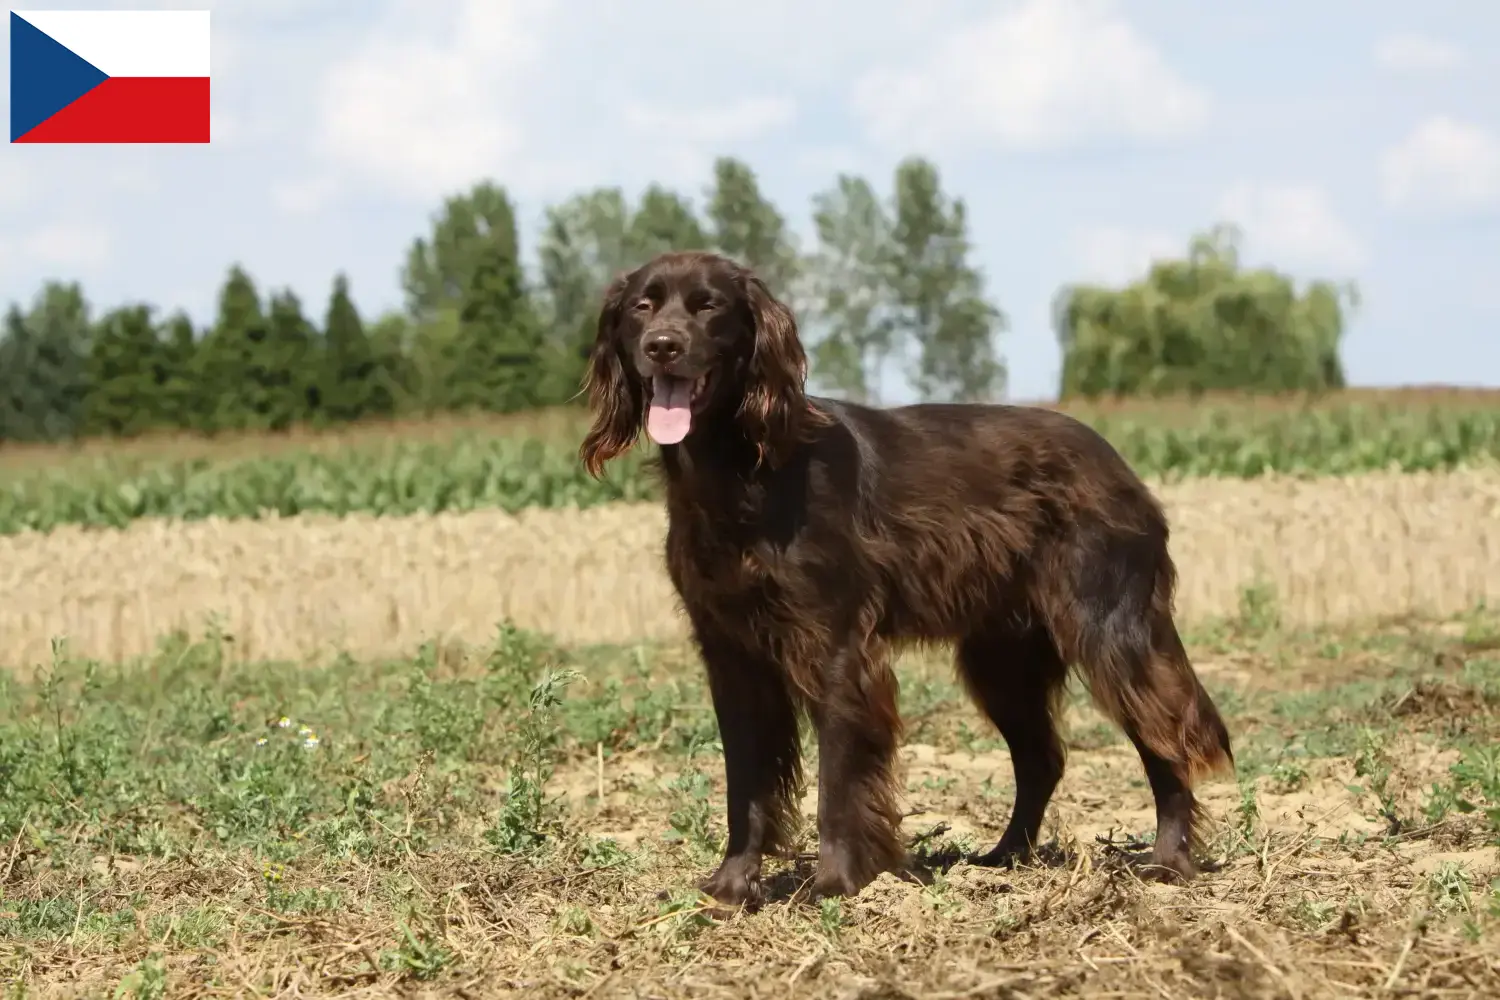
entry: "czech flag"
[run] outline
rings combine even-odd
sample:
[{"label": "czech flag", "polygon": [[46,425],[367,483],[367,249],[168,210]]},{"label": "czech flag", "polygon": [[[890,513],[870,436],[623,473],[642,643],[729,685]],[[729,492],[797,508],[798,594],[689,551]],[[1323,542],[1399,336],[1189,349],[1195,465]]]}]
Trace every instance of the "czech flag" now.
[{"label": "czech flag", "polygon": [[10,16],[10,141],[29,143],[206,143],[210,141],[209,12],[205,11],[11,11]]}]

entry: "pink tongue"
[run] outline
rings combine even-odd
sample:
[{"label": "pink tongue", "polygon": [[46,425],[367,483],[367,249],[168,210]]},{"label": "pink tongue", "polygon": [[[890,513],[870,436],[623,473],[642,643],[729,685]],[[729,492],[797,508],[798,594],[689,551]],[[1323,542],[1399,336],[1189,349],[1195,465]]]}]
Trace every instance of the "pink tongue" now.
[{"label": "pink tongue", "polygon": [[691,382],[687,379],[656,375],[653,384],[653,397],[648,411],[647,430],[652,439],[661,445],[678,444],[689,434],[691,420],[690,398],[691,392]]}]

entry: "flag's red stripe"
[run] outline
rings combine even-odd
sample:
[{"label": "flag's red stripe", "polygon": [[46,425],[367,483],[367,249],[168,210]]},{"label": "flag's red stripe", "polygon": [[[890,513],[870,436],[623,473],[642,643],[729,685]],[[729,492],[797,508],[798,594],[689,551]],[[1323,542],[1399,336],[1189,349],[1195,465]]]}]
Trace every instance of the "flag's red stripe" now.
[{"label": "flag's red stripe", "polygon": [[210,78],[185,78],[114,77],[109,79],[21,136],[17,142],[58,143],[205,143],[210,141]]}]

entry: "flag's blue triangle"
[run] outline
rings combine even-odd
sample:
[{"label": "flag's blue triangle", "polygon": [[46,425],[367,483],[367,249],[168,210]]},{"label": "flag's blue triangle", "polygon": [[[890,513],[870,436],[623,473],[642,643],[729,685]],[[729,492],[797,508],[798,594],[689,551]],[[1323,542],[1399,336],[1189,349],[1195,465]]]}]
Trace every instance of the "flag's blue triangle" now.
[{"label": "flag's blue triangle", "polygon": [[108,79],[108,75],[12,11],[10,17],[10,137],[13,142],[57,112]]}]

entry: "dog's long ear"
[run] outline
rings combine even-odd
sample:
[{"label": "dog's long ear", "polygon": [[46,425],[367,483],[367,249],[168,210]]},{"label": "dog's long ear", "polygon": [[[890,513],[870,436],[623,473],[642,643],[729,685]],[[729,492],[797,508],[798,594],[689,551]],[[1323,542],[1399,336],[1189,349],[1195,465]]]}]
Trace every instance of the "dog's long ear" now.
[{"label": "dog's long ear", "polygon": [[583,384],[596,418],[580,446],[579,454],[585,468],[593,478],[600,478],[605,464],[628,450],[639,436],[644,416],[644,399],[642,387],[637,380],[628,377],[617,337],[617,328],[623,309],[625,293],[631,276],[627,273],[617,278],[606,291],[598,319],[596,336]]},{"label": "dog's long ear", "polygon": [[783,463],[810,424],[822,422],[822,415],[809,407],[804,390],[807,365],[805,352],[799,338],[796,321],[789,308],[773,296],[760,278],[748,273],[744,279],[747,300],[755,325],[753,354],[749,362],[746,392],[739,412],[742,424],[757,448],[758,459],[774,468]]}]

